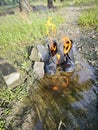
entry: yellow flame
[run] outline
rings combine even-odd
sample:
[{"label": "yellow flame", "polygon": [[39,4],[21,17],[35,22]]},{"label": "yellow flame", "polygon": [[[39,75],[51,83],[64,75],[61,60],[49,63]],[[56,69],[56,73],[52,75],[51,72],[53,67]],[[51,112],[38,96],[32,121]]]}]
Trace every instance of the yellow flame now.
[{"label": "yellow flame", "polygon": [[57,59],[60,60],[60,54],[57,54]]},{"label": "yellow flame", "polygon": [[51,22],[52,18],[50,17],[49,17],[46,24],[46,35],[51,36],[51,35],[55,36],[56,34],[56,25]]},{"label": "yellow flame", "polygon": [[61,55],[57,53],[56,55],[57,57],[57,65],[59,61],[61,56],[59,56]]}]

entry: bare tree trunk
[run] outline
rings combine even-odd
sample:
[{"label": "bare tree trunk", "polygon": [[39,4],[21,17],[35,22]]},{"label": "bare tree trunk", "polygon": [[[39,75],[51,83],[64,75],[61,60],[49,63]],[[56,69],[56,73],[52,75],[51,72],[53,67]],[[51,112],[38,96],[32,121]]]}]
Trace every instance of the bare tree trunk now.
[{"label": "bare tree trunk", "polygon": [[29,0],[19,0],[19,6],[21,17],[23,20],[24,21],[30,24],[31,22],[29,16],[28,18],[29,15],[27,14],[32,13],[32,8],[29,2]]},{"label": "bare tree trunk", "polygon": [[48,0],[47,3],[48,8],[53,8],[53,0]]},{"label": "bare tree trunk", "polygon": [[29,0],[19,0],[19,6],[20,12],[30,13],[32,10],[31,6],[29,2]]}]

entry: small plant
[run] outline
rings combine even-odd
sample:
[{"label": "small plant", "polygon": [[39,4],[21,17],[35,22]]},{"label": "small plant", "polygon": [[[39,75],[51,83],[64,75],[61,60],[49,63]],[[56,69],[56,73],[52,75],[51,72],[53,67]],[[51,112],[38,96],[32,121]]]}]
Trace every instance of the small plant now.
[{"label": "small plant", "polygon": [[0,130],[5,130],[5,121],[4,120],[0,120]]},{"label": "small plant", "polygon": [[28,70],[28,64],[25,60],[21,65],[21,68],[25,70]]}]

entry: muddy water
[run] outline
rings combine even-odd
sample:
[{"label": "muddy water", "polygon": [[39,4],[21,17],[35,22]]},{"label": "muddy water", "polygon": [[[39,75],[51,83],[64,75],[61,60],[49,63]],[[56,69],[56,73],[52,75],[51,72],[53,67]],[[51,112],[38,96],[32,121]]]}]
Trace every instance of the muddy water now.
[{"label": "muddy water", "polygon": [[[93,79],[95,78],[94,74],[94,70],[83,57],[75,48],[74,50],[76,69],[72,77],[71,77],[69,86],[65,88],[62,90],[57,91],[53,91],[49,85],[45,80],[43,80],[36,85],[35,89],[31,87],[30,94],[31,92],[30,100],[33,104],[36,112],[36,117],[35,124],[33,129],[36,130],[98,130],[98,114],[96,104],[97,106],[97,96],[95,92],[98,91],[97,87],[92,84],[91,79]],[[56,84],[59,84],[59,80],[57,81],[56,79]],[[51,82],[50,78],[49,81],[47,82]]]},{"label": "muddy water", "polygon": [[[59,128],[59,124],[61,120],[66,126],[66,128],[67,130],[80,129],[82,130],[87,129],[91,129],[95,130],[98,119],[96,107],[97,98],[94,92],[94,89],[96,89],[93,85],[92,87],[90,82],[86,82],[85,84],[79,85],[73,82],[67,88],[61,92],[55,92],[44,87],[45,88],[40,88],[35,91],[32,92],[32,97],[38,118],[36,119],[35,128],[37,130],[38,130],[38,127],[43,130],[43,129],[47,130],[47,129],[52,130],[56,130]],[[64,128],[63,124],[62,125],[60,128]]]}]

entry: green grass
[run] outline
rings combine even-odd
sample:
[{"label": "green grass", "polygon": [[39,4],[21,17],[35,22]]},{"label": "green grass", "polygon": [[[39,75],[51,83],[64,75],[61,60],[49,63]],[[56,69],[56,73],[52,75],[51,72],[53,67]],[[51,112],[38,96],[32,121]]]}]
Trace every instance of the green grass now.
[{"label": "green grass", "polygon": [[56,15],[52,13],[48,15],[42,14],[41,17],[39,13],[35,13],[37,14],[33,14],[30,18],[30,23],[28,23],[24,21],[23,20],[19,15],[17,15],[2,17],[0,19],[0,46],[2,45],[6,46],[10,44],[20,43],[21,41],[21,43],[25,42],[29,43],[35,40],[36,39],[38,39],[44,37],[46,32],[46,27],[45,25],[47,21],[49,15],[50,17],[51,15],[54,25],[55,23],[58,28],[59,24],[63,22],[63,18],[60,16],[56,14]]},{"label": "green grass", "polygon": [[64,7],[75,6],[87,6],[98,5],[98,0],[66,0],[63,2],[58,1],[55,3],[53,4],[55,5],[59,8],[62,7],[60,8]]},{"label": "green grass", "polygon": [[[56,14],[52,12],[47,13],[37,12],[38,13],[33,13],[33,14],[29,16],[30,21],[29,23],[25,21],[21,18],[19,14],[15,15],[9,15],[1,17],[0,18],[0,56],[7,60],[16,67],[19,72],[20,70],[21,75],[24,76],[26,70],[27,72],[30,67],[28,62],[26,63],[28,55],[28,46],[32,46],[33,45],[43,43],[41,42],[46,40],[46,23],[48,19],[49,15],[52,19],[52,21],[55,25],[56,23],[57,30],[59,29],[59,25],[64,22],[64,17],[63,19],[61,15],[60,17],[57,11]],[[42,40],[40,39],[44,39]]]},{"label": "green grass", "polygon": [[4,109],[3,110],[2,114],[0,116],[0,130],[5,130],[5,127],[6,123],[4,117],[5,119],[7,115],[10,114],[11,110],[13,106],[13,102],[14,103],[17,101],[19,101],[23,99],[23,97],[27,96],[27,86],[23,84],[21,86],[13,90],[7,89],[9,88],[5,89],[5,88],[0,89],[0,108]]},{"label": "green grass", "polygon": [[83,12],[80,16],[78,21],[79,25],[81,25],[87,27],[92,27],[90,26],[97,28],[98,30],[98,8],[97,8],[90,10],[90,9],[86,11]]},{"label": "green grass", "polygon": [[73,4],[74,2],[74,5],[80,6],[85,5],[89,6],[87,5],[96,5],[97,4],[98,6],[98,1],[96,0],[74,0]]}]

